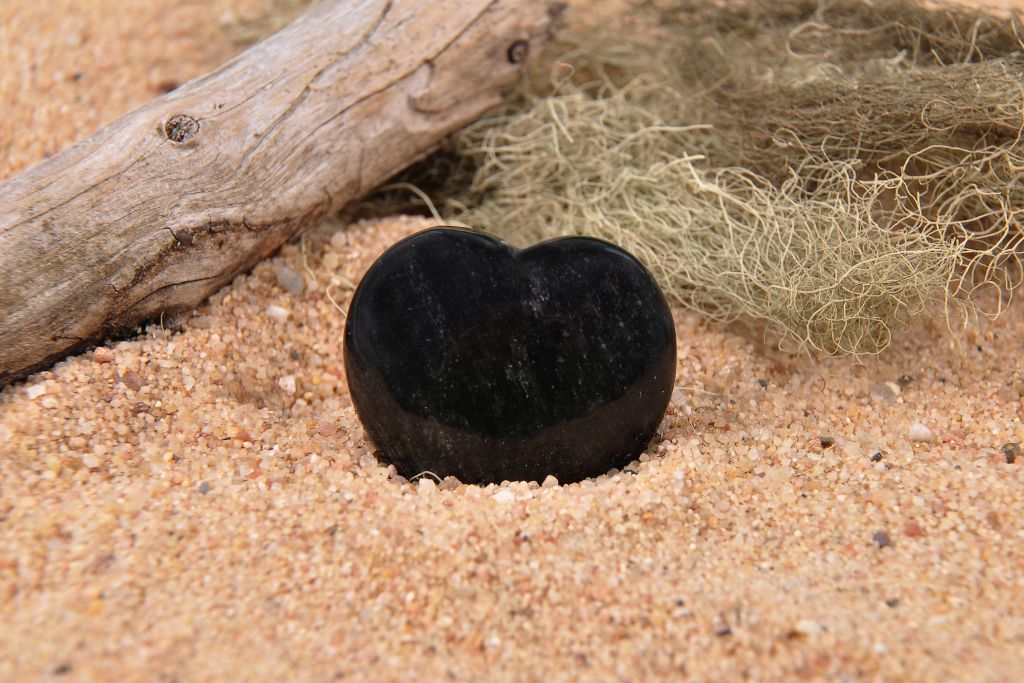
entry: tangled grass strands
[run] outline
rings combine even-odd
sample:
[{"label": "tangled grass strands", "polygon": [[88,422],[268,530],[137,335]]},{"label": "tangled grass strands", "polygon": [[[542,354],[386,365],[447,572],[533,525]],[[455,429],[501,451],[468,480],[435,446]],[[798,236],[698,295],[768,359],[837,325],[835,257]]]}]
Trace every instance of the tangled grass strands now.
[{"label": "tangled grass strands", "polygon": [[[1024,73],[1019,20],[968,10],[935,11],[913,0],[742,0],[726,3],[689,0],[650,0],[611,28],[562,37],[555,54],[523,83],[503,107],[456,135],[441,155],[405,179],[430,189],[447,220],[481,228],[523,245],[559,235],[588,234],[620,244],[644,261],[672,299],[715,320],[752,322],[785,346],[834,354],[870,355],[884,350],[899,332],[926,317],[943,317],[955,335],[980,314],[997,315],[1022,281],[1024,186]],[[978,302],[987,288],[999,291],[994,311],[981,311]],[[401,205],[395,193],[377,199],[387,206]]]}]

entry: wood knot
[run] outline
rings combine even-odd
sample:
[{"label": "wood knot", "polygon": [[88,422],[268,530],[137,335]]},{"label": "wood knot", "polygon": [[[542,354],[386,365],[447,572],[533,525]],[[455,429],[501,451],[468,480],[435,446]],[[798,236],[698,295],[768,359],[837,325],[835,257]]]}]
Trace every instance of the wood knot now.
[{"label": "wood knot", "polygon": [[529,43],[524,40],[516,40],[509,48],[507,52],[508,61],[513,64],[519,64],[525,61],[529,54]]},{"label": "wood knot", "polygon": [[168,140],[177,143],[182,143],[194,137],[199,132],[199,122],[194,118],[188,115],[182,114],[172,116],[164,123],[164,132]]}]

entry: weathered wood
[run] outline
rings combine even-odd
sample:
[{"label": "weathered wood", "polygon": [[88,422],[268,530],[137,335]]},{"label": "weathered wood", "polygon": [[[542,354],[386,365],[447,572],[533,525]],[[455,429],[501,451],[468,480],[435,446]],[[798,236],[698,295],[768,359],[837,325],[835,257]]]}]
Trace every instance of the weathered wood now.
[{"label": "weathered wood", "polygon": [[432,149],[441,140],[500,102],[502,90],[514,80],[527,50],[535,51],[547,38],[559,9],[546,0],[324,0],[306,15],[211,74],[191,82],[129,114],[56,157],[0,185],[0,386],[90,344],[166,312],[189,309],[333,209],[361,196]]}]

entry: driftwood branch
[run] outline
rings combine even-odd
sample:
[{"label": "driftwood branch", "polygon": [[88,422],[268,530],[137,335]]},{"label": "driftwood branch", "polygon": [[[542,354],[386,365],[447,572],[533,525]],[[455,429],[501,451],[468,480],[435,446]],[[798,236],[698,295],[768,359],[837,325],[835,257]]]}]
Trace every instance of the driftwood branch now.
[{"label": "driftwood branch", "polygon": [[211,74],[191,82],[129,114],[56,157],[0,185],[0,386],[107,336],[119,334],[165,312],[189,309],[327,213],[361,196],[435,147],[438,142],[500,102],[502,90],[513,82],[526,55],[545,41],[559,9],[546,0],[324,0],[313,11]]}]

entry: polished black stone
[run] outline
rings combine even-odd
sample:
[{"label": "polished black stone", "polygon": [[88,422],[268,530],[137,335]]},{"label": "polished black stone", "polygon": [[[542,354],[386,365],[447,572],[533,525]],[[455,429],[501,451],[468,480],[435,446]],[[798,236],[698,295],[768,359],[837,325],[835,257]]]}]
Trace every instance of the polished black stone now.
[{"label": "polished black stone", "polygon": [[353,403],[383,462],[393,464],[406,478],[427,471],[442,477],[452,474],[467,483],[544,479],[550,473],[564,483],[602,474],[635,458],[649,443],[668,405],[675,374],[675,335],[671,312],[653,278],[635,258],[608,242],[582,237],[555,239],[521,251],[483,233],[459,228],[435,228],[414,235],[389,248],[368,271],[356,290],[349,310],[345,334],[345,364]]}]

